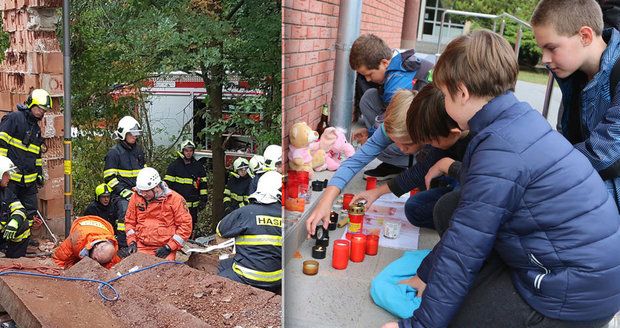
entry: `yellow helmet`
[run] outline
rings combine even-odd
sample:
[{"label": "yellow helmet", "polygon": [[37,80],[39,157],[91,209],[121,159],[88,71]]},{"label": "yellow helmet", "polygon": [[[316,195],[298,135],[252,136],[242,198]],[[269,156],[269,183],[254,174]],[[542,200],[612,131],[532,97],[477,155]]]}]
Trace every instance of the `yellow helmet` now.
[{"label": "yellow helmet", "polygon": [[105,183],[101,183],[103,184],[100,184],[95,188],[96,198],[98,200],[100,196],[107,196],[111,195],[112,189]]},{"label": "yellow helmet", "polygon": [[27,99],[25,104],[29,109],[36,105],[41,107],[45,109],[50,109],[52,106],[52,100],[50,94],[46,91],[42,89],[34,89]]}]

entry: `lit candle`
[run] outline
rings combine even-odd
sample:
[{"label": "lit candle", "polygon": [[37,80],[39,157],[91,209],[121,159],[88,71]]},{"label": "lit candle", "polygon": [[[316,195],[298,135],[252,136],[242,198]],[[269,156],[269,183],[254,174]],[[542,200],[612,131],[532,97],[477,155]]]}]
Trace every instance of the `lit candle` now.
[{"label": "lit candle", "polygon": [[379,237],[378,235],[368,235],[366,238],[366,249],[365,251],[367,255],[375,255],[378,253]]},{"label": "lit candle", "polygon": [[335,269],[340,270],[346,269],[348,262],[350,250],[350,242],[342,239],[337,239],[339,240],[334,241],[333,248],[332,265]]},{"label": "lit candle", "polygon": [[360,233],[361,234],[355,234],[352,236],[351,245],[351,249],[350,260],[353,262],[362,262],[364,259],[365,253],[366,237],[365,235]]}]

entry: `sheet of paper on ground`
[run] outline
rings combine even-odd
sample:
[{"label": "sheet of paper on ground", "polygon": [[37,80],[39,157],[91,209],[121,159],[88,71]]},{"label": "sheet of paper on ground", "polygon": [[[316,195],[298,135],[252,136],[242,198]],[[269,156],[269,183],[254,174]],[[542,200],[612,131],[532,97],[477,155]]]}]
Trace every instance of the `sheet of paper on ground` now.
[{"label": "sheet of paper on ground", "polygon": [[[404,211],[404,205],[410,194],[405,194],[399,198],[390,193],[382,196],[374,202],[370,209],[366,212],[363,227],[365,234],[378,234],[380,238],[379,246],[397,249],[408,250],[416,250],[418,245],[419,233],[419,228],[412,225],[406,218]],[[384,229],[384,222],[387,221],[397,222],[401,223],[400,233],[396,239],[391,239],[387,238],[383,235]],[[344,239],[346,234],[346,230],[342,237]]]}]

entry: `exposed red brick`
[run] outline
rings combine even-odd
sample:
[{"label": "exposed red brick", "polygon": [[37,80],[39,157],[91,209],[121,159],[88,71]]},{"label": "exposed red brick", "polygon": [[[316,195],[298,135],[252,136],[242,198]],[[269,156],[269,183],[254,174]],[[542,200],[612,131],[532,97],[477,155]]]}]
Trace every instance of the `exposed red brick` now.
[{"label": "exposed red brick", "polygon": [[63,54],[60,52],[50,52],[42,54],[43,73],[62,74],[63,72]]}]

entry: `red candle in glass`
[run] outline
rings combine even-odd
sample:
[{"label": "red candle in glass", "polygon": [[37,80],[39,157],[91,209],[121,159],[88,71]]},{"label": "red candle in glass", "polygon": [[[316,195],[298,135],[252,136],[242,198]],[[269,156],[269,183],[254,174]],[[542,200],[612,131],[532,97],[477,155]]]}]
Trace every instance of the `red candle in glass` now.
[{"label": "red candle in glass", "polygon": [[347,193],[343,195],[343,209],[348,210],[349,208],[350,203],[354,196],[354,194]]},{"label": "red candle in glass", "polygon": [[350,242],[342,239],[334,240],[333,248],[332,265],[335,269],[340,270],[346,269],[348,264],[350,249]]},{"label": "red candle in glass", "polygon": [[308,190],[309,180],[309,172],[307,171],[298,171],[298,179],[299,191],[305,194]]},{"label": "red candle in glass", "polygon": [[346,232],[345,237],[348,241],[351,241],[352,239],[352,237],[354,234],[350,232]]},{"label": "red candle in glass", "polygon": [[378,251],[379,241],[379,236],[377,235],[367,235],[366,238],[366,246],[365,253],[372,256],[377,255]]},{"label": "red candle in glass", "polygon": [[366,190],[371,190],[376,188],[377,180],[377,178],[375,177],[366,177]]},{"label": "red candle in glass", "polygon": [[351,247],[350,260],[353,262],[361,262],[364,260],[365,254],[366,236],[363,234],[353,234],[351,242]]},{"label": "red candle in glass", "polygon": [[299,193],[298,182],[299,178],[298,177],[298,171],[290,170],[286,173],[288,173],[287,182],[287,193],[288,197],[293,198],[298,198],[298,191]]}]

